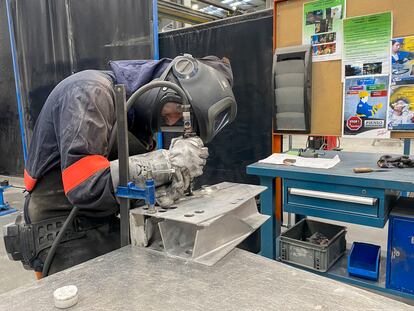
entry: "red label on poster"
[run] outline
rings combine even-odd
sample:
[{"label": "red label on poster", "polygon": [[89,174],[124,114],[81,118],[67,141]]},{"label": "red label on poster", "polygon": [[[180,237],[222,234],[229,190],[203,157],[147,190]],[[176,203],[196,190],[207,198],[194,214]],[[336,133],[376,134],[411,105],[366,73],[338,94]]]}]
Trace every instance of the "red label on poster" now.
[{"label": "red label on poster", "polygon": [[350,95],[355,95],[359,94],[359,91],[348,91],[347,94]]},{"label": "red label on poster", "polygon": [[386,97],[387,95],[387,90],[383,90],[379,91],[371,91],[371,97]]},{"label": "red label on poster", "polygon": [[362,127],[363,123],[361,118],[357,116],[351,116],[347,121],[347,125],[348,129],[352,131],[356,131],[360,129]]}]

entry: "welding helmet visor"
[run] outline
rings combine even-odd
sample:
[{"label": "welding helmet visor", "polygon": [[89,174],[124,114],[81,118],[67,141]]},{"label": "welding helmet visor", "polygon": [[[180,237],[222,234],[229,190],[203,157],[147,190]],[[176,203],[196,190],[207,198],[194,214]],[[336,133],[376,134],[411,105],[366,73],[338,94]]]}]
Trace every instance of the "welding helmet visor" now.
[{"label": "welding helmet visor", "polygon": [[[187,96],[191,111],[193,129],[200,138],[206,143],[210,142],[224,127],[235,119],[237,112],[237,106],[234,95],[232,91],[231,82],[228,77],[232,77],[230,68],[230,75],[222,70],[222,66],[215,66],[214,62],[223,62],[218,59],[212,60],[211,58],[204,62],[186,54],[186,55],[176,57],[170,64],[159,79],[172,82],[181,87]],[[138,119],[138,123],[147,131],[156,132],[166,125],[162,112],[164,105],[171,102],[175,103],[182,104],[182,100],[173,90],[166,88],[156,88],[149,91],[141,97],[138,103],[134,104],[135,113]]]}]

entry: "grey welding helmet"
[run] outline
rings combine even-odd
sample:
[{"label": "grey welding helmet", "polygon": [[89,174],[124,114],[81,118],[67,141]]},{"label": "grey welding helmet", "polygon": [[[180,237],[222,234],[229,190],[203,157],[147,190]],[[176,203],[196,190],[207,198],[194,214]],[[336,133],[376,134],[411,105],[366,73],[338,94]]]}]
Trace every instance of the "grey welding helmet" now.
[{"label": "grey welding helmet", "polygon": [[[193,127],[194,130],[204,143],[210,142],[224,127],[235,119],[237,112],[237,106],[228,75],[221,70],[220,67],[214,68],[214,62],[210,59],[204,62],[186,54],[187,55],[177,57],[170,63],[159,79],[172,82],[176,84],[182,88],[186,94],[190,105]],[[159,131],[163,123],[161,112],[164,105],[169,102],[182,103],[181,99],[173,90],[165,88],[156,88],[144,94],[134,106],[137,126],[144,127],[145,132],[151,131],[152,132]],[[216,62],[222,62],[218,58]]]}]

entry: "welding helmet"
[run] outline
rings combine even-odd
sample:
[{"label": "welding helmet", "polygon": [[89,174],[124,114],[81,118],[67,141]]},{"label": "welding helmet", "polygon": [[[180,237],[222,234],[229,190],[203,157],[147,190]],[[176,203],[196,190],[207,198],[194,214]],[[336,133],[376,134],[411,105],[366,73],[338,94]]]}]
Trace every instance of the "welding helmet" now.
[{"label": "welding helmet", "polygon": [[[237,112],[237,106],[229,79],[229,75],[220,70],[220,67],[215,68],[211,59],[205,62],[194,58],[190,55],[186,54],[182,56],[174,58],[158,80],[171,82],[176,84],[184,90],[190,105],[190,112],[192,120],[193,129],[200,138],[206,143],[210,142],[224,127],[235,119]],[[182,99],[172,90],[164,87],[162,88],[155,88],[142,95],[134,105],[135,118],[134,122],[140,129],[146,133],[153,133],[160,130],[163,125],[162,109],[166,103],[171,102],[182,104]],[[216,58],[217,63],[222,61]]]}]

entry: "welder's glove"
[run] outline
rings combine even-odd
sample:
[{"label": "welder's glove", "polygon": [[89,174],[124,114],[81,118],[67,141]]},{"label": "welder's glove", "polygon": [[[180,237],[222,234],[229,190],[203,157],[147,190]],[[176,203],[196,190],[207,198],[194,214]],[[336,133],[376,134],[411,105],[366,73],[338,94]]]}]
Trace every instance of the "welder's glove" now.
[{"label": "welder's glove", "polygon": [[[130,181],[134,182],[139,187],[144,188],[147,176],[147,172],[151,169],[152,176],[156,187],[169,183],[172,179],[174,173],[169,156],[169,151],[161,149],[147,153],[129,157],[129,173]],[[119,165],[118,160],[110,161],[110,168],[113,185],[115,192],[119,182]]]},{"label": "welder's glove", "polygon": [[173,168],[178,168],[182,169],[182,174],[189,174],[191,180],[197,177],[202,175],[204,166],[209,155],[207,146],[205,148],[202,140],[198,137],[193,137],[187,138],[179,137],[172,140],[169,150],[171,164]]},{"label": "welder's glove", "polygon": [[156,200],[158,204],[162,207],[166,207],[170,206],[177,200],[185,195],[185,192],[188,188],[190,184],[190,175],[186,168],[182,169],[177,168],[174,173],[172,180],[170,184],[161,186],[156,189]]},{"label": "welder's glove", "polygon": [[[158,150],[148,153],[129,157],[129,173],[130,181],[134,182],[139,188],[144,188],[147,176],[147,172],[151,170],[156,189],[155,193],[158,204],[164,207],[170,206],[179,198],[183,196],[190,183],[191,178],[187,168],[172,167],[173,166],[170,160],[170,154],[168,150]],[[119,165],[118,160],[110,161],[110,169],[114,190],[115,192],[119,183]]]}]

